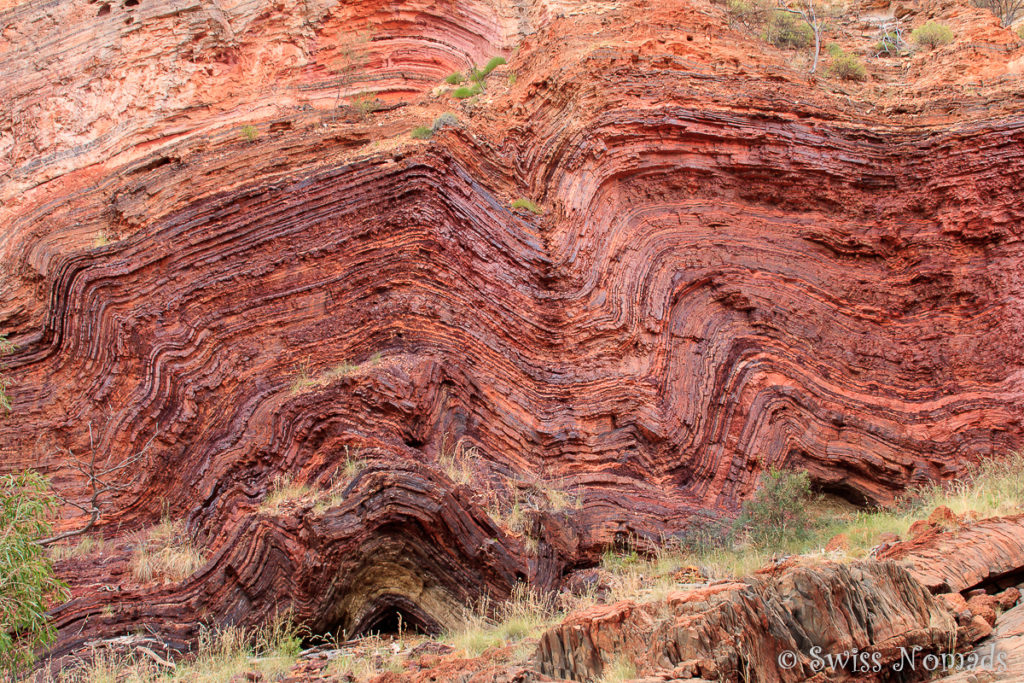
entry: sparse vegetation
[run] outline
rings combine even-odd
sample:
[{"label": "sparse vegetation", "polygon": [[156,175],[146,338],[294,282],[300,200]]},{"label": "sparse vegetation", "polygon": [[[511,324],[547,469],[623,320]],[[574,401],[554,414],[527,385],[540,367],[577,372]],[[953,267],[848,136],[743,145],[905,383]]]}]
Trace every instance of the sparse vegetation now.
[{"label": "sparse vegetation", "polygon": [[103,552],[105,548],[105,543],[103,539],[90,535],[82,535],[76,542],[63,545],[53,545],[48,548],[49,555],[52,560],[57,561],[72,558],[77,558]]},{"label": "sparse vegetation", "polygon": [[534,214],[540,215],[544,212],[537,204],[530,200],[525,198],[519,198],[511,203],[511,207],[513,210],[524,209]]},{"label": "sparse vegetation", "polygon": [[54,576],[52,562],[37,540],[50,534],[52,528],[49,520],[58,508],[58,500],[50,491],[47,480],[34,471],[16,475],[10,474],[0,477],[0,674],[7,674],[16,681],[18,672],[33,662],[36,648],[47,645],[55,640],[56,632],[47,615],[49,605],[69,599],[70,594],[66,585]]},{"label": "sparse vegetation", "polygon": [[368,115],[381,109],[381,101],[372,92],[363,92],[358,94],[350,99],[350,106],[360,117],[365,119]]},{"label": "sparse vegetation", "polygon": [[565,617],[565,612],[559,609],[551,595],[539,592],[520,582],[514,586],[511,597],[491,611],[488,601],[482,600],[475,609],[466,614],[460,626],[442,635],[441,640],[469,656],[474,657],[493,647],[503,647],[520,642],[528,638],[537,638],[546,630]]},{"label": "sparse vegetation", "polygon": [[425,126],[418,126],[411,131],[411,137],[420,140],[425,140],[431,138],[434,131],[431,127]]},{"label": "sparse vegetation", "polygon": [[[174,662],[159,661],[142,653],[125,655],[99,650],[92,661],[81,668],[61,671],[60,683],[104,683],[116,681],[129,681],[133,683],[220,683],[237,678],[248,680],[280,680],[293,665],[300,652],[302,631],[286,617],[278,617],[262,628],[248,630],[237,627],[230,627],[220,630],[204,629],[200,632],[194,656],[181,658]],[[246,678],[251,671],[253,679]]]},{"label": "sparse vegetation", "polygon": [[797,472],[775,469],[770,469],[761,476],[760,484],[751,498],[744,502],[740,515],[736,522],[736,530],[745,533],[754,544],[761,547],[777,546],[789,538],[803,539],[810,532],[810,520],[807,513],[807,504],[812,496],[809,476],[805,471]]},{"label": "sparse vegetation", "polygon": [[620,657],[616,657],[603,668],[603,674],[597,683],[623,683],[637,678],[638,674],[636,666],[627,659]]},{"label": "sparse vegetation", "polygon": [[510,71],[507,76],[508,86],[514,86],[517,81],[517,76],[516,72]]},{"label": "sparse vegetation", "polygon": [[779,48],[804,48],[809,46],[814,39],[814,32],[809,23],[802,18],[787,11],[776,9],[769,13],[764,36],[765,40]]},{"label": "sparse vegetation", "polygon": [[1023,41],[1024,41],[1024,24],[1022,24],[1022,25],[1018,27],[1017,32],[1018,37]]},{"label": "sparse vegetation", "polygon": [[1011,26],[1024,11],[1024,0],[974,0],[974,4],[979,7],[990,10],[999,18],[1002,26],[1007,27]]},{"label": "sparse vegetation", "polygon": [[97,232],[93,243],[94,247],[101,247],[109,245],[112,241],[109,235],[105,231],[101,230]]},{"label": "sparse vegetation", "polygon": [[452,92],[453,97],[460,99],[465,99],[480,94],[483,90],[480,84],[475,82],[473,86],[463,86],[456,89]]},{"label": "sparse vegetation", "polygon": [[345,362],[339,363],[315,375],[311,373],[308,360],[299,364],[298,371],[290,386],[290,391],[294,394],[325,386],[358,370],[365,365],[374,365],[380,361],[380,354],[373,354],[365,364],[356,365]]},{"label": "sparse vegetation", "polygon": [[465,78],[460,72],[454,72],[445,78],[445,83],[452,85],[456,85],[460,84],[464,82]]},{"label": "sparse vegetation", "polygon": [[438,116],[433,122],[432,127],[433,132],[436,132],[445,127],[456,127],[459,123],[458,119],[454,113],[446,112]]},{"label": "sparse vegetation", "polygon": [[338,505],[344,500],[343,488],[367,466],[360,447],[350,450],[348,445],[344,445],[345,458],[343,462],[335,469],[325,487],[318,487],[305,483],[297,483],[289,472],[277,477],[272,484],[266,498],[262,501],[259,511],[268,514],[278,514],[285,505],[300,501],[313,500],[313,511],[318,514]]},{"label": "sparse vegetation", "polygon": [[950,28],[943,24],[932,21],[929,21],[911,32],[911,39],[917,44],[926,47],[933,48],[950,43],[953,39],[953,34]]},{"label": "sparse vegetation", "polygon": [[475,480],[475,465],[479,458],[479,453],[475,446],[467,446],[463,440],[459,439],[453,444],[448,444],[450,437],[446,435],[442,435],[439,446],[437,462],[446,475],[455,483],[465,485]]},{"label": "sparse vegetation", "polygon": [[867,73],[861,61],[856,56],[845,52],[837,45],[831,44],[828,50],[831,57],[830,73],[842,80],[853,81],[862,81],[867,79]]},{"label": "sparse vegetation", "polygon": [[[7,391],[11,384],[10,379],[2,372],[7,368],[2,364],[0,364],[0,408],[4,412],[8,412],[13,408]],[[7,339],[6,335],[0,334],[0,357],[8,355],[12,353],[16,350],[16,346]]]},{"label": "sparse vegetation", "polygon": [[171,519],[165,515],[159,524],[154,527],[136,544],[131,561],[132,574],[136,581],[146,584],[159,578],[165,583],[179,582],[191,576],[206,563],[206,556],[187,533],[181,521]]},{"label": "sparse vegetation", "polygon": [[765,13],[765,9],[758,3],[749,2],[746,0],[727,0],[726,6],[726,10],[732,19],[750,29],[763,21]]},{"label": "sparse vegetation", "polygon": [[254,125],[248,124],[241,127],[241,136],[248,142],[253,142],[258,139],[259,135],[258,129]]},{"label": "sparse vegetation", "polygon": [[496,68],[501,65],[505,65],[507,63],[505,58],[500,56],[496,56],[489,60],[482,71],[484,77],[488,76]]}]

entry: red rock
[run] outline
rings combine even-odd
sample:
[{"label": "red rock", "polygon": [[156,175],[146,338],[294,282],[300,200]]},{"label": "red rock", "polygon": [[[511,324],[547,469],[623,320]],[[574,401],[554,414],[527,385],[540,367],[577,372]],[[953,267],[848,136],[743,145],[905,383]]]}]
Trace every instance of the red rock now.
[{"label": "red rock", "polygon": [[927,519],[928,524],[950,528],[954,528],[959,525],[960,519],[946,506],[939,506],[934,509]]},{"label": "red rock", "polygon": [[845,534],[838,534],[830,539],[826,544],[825,550],[830,552],[841,551],[849,550],[849,541]]},{"label": "red rock", "polygon": [[936,530],[928,534],[896,545],[877,554],[878,559],[900,560],[915,578],[934,592],[963,592],[977,588],[986,588],[988,583],[1000,581],[1024,566],[1024,514],[1008,517],[994,518],[968,524],[956,530]]},{"label": "red rock", "polygon": [[[75,599],[55,610],[60,655],[98,639],[150,628],[175,649],[194,643],[200,623],[254,625],[284,607],[313,627],[369,628],[395,609],[428,628],[439,628],[483,594],[500,600],[521,580],[553,589],[567,570],[593,565],[607,546],[681,534],[701,510],[732,516],[769,465],[806,469],[816,485],[862,502],[887,502],[913,484],[955,477],[968,463],[1024,446],[1024,313],[1021,302],[1020,46],[986,11],[959,3],[904,8],[908,23],[944,12],[958,34],[956,49],[915,52],[899,70],[862,85],[812,79],[785,53],[733,29],[724,8],[706,3],[574,3],[569,17],[557,2],[249,3],[58,3],[6,2],[0,41],[0,331],[19,347],[3,360],[13,409],[0,420],[0,473],[39,468],[65,497],[87,500],[87,484],[69,460],[95,454],[110,465],[152,444],[101,522],[109,553],[60,565]],[[132,539],[166,514],[184,522],[208,560],[193,576],[175,584],[138,584],[131,576]],[[582,504],[533,516],[525,536],[491,520],[483,498],[500,498],[529,478],[582,495]],[[346,460],[347,446],[373,456],[371,465],[324,511],[308,500],[269,515],[259,505],[282,474],[322,495]],[[496,80],[473,102],[430,94],[446,75],[501,52],[518,83]],[[1008,539],[992,552],[967,545],[968,587],[1021,566]],[[470,484],[454,483],[437,463],[457,438],[477,448]],[[451,108],[461,122],[421,143],[407,133]],[[542,216],[510,211],[509,203],[527,195],[543,206]],[[932,575],[941,585],[959,582],[932,557]],[[59,529],[77,528],[84,520],[66,507]]]},{"label": "red rock", "polygon": [[967,602],[967,606],[973,615],[983,617],[990,625],[994,625],[996,621],[996,614],[995,609],[999,604],[998,600],[994,597],[989,595],[979,595],[970,598]]},{"label": "red rock", "polygon": [[[626,602],[576,613],[542,637],[536,658],[543,673],[580,680],[601,676],[611,652],[636,662],[643,676],[678,670],[710,679],[739,680],[741,666],[748,666],[767,681],[802,681],[811,678],[809,649],[816,645],[833,652],[857,649],[878,652],[884,665],[899,659],[900,647],[920,646],[925,652],[946,648],[958,629],[948,610],[895,563],[857,563],[850,565],[827,565],[816,568],[797,567],[773,576],[764,576],[669,595],[665,600],[642,604]],[[790,668],[779,667],[779,653],[788,650],[801,653]],[[852,602],[873,604],[872,610],[857,609]]]},{"label": "red rock", "polygon": [[1000,609],[1004,610],[1008,610],[1014,607],[1018,602],[1020,600],[1021,594],[1020,590],[1015,587],[1011,587],[999,593],[995,596],[998,602]]}]

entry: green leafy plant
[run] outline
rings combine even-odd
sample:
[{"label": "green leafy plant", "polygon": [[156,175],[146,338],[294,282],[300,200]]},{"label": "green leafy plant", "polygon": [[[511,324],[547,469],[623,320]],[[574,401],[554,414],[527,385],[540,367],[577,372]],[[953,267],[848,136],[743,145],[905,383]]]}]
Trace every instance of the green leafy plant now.
[{"label": "green leafy plant", "polygon": [[517,81],[517,73],[510,71],[507,77],[509,86],[514,86]]},{"label": "green leafy plant", "polygon": [[777,47],[784,48],[801,48],[808,47],[814,39],[814,32],[811,26],[803,19],[789,12],[782,10],[774,10],[769,15],[764,37],[769,42]]},{"label": "green leafy plant", "polygon": [[911,38],[916,44],[927,47],[932,48],[950,43],[953,39],[953,34],[950,28],[943,24],[932,21],[929,21],[911,32]]},{"label": "green leafy plant", "polygon": [[470,87],[464,86],[455,89],[452,93],[453,97],[460,99],[465,99],[479,94],[484,90],[479,82]]},{"label": "green leafy plant", "polygon": [[250,142],[254,142],[259,136],[259,131],[255,126],[251,125],[244,125],[241,129],[242,136],[246,141]]},{"label": "green leafy plant", "polygon": [[791,471],[772,468],[762,475],[757,489],[752,497],[743,503],[740,516],[736,520],[735,527],[737,531],[745,532],[753,544],[761,547],[776,546],[787,540],[806,537],[811,529],[811,521],[806,507],[812,498],[809,474],[805,471]]},{"label": "green leafy plant", "polygon": [[543,213],[543,210],[537,204],[530,200],[525,198],[519,198],[511,203],[511,208],[515,210],[524,209],[538,215]]},{"label": "green leafy plant", "polygon": [[452,85],[457,85],[463,83],[465,79],[461,72],[454,72],[445,78],[445,83]]},{"label": "green leafy plant", "polygon": [[420,140],[425,140],[430,138],[433,134],[433,128],[426,126],[417,126],[411,132],[411,137]]},{"label": "green leafy plant", "polygon": [[505,65],[507,62],[505,58],[500,56],[497,56],[488,61],[484,68],[482,72],[485,77],[491,73],[496,68],[501,65]]},{"label": "green leafy plant", "polygon": [[867,73],[864,66],[856,56],[845,52],[837,45],[833,43],[829,45],[828,50],[832,60],[830,71],[831,74],[843,80],[854,81],[862,81],[867,79]]},{"label": "green leafy plant", "polygon": [[68,586],[54,576],[52,562],[38,540],[49,535],[52,529],[49,519],[59,506],[58,499],[53,495],[45,478],[34,472],[0,476],[0,671],[5,671],[17,680],[17,672],[33,662],[35,649],[53,642],[56,632],[47,615],[48,604],[69,599]]}]

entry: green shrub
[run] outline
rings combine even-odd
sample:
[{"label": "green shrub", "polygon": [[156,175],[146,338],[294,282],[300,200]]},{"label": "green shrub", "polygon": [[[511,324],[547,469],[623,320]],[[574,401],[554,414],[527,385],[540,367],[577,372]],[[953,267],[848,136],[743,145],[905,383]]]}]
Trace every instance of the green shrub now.
[{"label": "green shrub", "polygon": [[517,81],[517,73],[509,71],[507,78],[509,86],[514,86]]},{"label": "green shrub", "polygon": [[433,133],[445,127],[457,127],[459,122],[454,113],[446,112],[437,117],[433,123],[432,127]]},{"label": "green shrub", "polygon": [[70,599],[66,584],[54,577],[52,564],[45,550],[37,541],[51,533],[49,518],[58,508],[58,501],[50,491],[46,479],[37,473],[27,472],[17,475],[0,476],[0,562],[0,672],[8,672],[13,680],[17,680],[16,673],[33,662],[35,649],[53,642],[56,633],[46,614],[50,602]]},{"label": "green shrub", "polygon": [[255,126],[251,125],[246,125],[241,127],[241,133],[243,137],[246,141],[251,142],[255,141],[259,136],[259,131]]},{"label": "green shrub", "polygon": [[814,41],[814,33],[810,25],[797,15],[781,10],[775,10],[770,13],[767,26],[765,30],[765,40],[778,47],[783,48],[789,47],[796,48],[803,48],[809,46]]},{"label": "green shrub", "polygon": [[740,23],[749,28],[750,28],[764,20],[764,8],[757,4],[743,0],[728,0],[726,10],[729,15]]},{"label": "green shrub", "polygon": [[423,140],[428,139],[433,135],[433,130],[431,127],[423,126],[418,126],[411,131],[411,135],[413,139]]},{"label": "green shrub", "polygon": [[475,83],[472,87],[463,86],[456,89],[452,92],[453,97],[460,99],[465,99],[479,94],[482,92],[482,88],[479,83]]},{"label": "green shrub", "polygon": [[530,200],[525,198],[519,198],[512,202],[511,207],[513,209],[524,209],[538,215],[543,213],[543,211],[537,204]]},{"label": "green shrub", "polygon": [[843,80],[856,81],[862,81],[867,79],[867,73],[861,61],[856,56],[845,52],[834,43],[827,48],[832,59],[830,70],[831,74]]},{"label": "green shrub", "polygon": [[763,547],[778,546],[787,540],[807,537],[811,529],[811,521],[807,511],[807,505],[811,499],[810,477],[806,471],[786,471],[772,468],[762,475],[757,489],[752,497],[743,503],[740,515],[735,522],[736,531],[746,532],[753,545]]},{"label": "green shrub", "polygon": [[932,48],[952,42],[953,38],[953,34],[951,30],[948,26],[933,21],[929,21],[916,29],[911,34],[911,39],[919,45]]},{"label": "green shrub", "polygon": [[452,85],[457,85],[462,83],[465,79],[463,75],[459,72],[454,72],[445,78],[445,83]]},{"label": "green shrub", "polygon": [[497,56],[488,61],[484,68],[482,72],[485,77],[491,73],[494,69],[501,65],[505,65],[507,62],[505,58],[500,56]]}]

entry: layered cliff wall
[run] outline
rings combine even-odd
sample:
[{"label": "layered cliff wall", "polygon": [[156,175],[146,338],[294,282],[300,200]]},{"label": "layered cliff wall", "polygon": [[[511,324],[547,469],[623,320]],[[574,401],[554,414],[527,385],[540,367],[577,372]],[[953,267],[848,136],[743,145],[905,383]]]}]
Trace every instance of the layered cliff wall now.
[{"label": "layered cliff wall", "polygon": [[[894,62],[878,61],[863,85],[809,77],[800,57],[766,46],[711,3],[289,3],[83,2],[14,4],[1,12],[0,329],[18,349],[5,359],[12,409],[0,422],[0,472],[39,467],[67,497],[85,496],[85,481],[68,463],[93,453],[109,464],[143,451],[129,491],[110,501],[101,526],[108,552],[63,563],[77,598],[58,612],[62,649],[147,624],[184,645],[200,621],[257,621],[285,603],[318,628],[364,629],[387,609],[400,608],[426,629],[436,628],[475,595],[505,595],[519,579],[555,586],[564,568],[592,561],[606,544],[678,533],[696,509],[732,513],[768,466],[806,467],[819,487],[857,502],[885,502],[908,485],[956,475],[970,462],[1019,449],[1024,438],[1024,207],[1024,124],[1017,40],[981,10],[956,4],[901,7],[908,22],[941,16],[959,31],[955,44]],[[138,537],[163,514],[182,520],[206,553],[206,566],[184,582],[140,584],[127,567]],[[531,487],[579,495],[579,507],[535,511],[536,546],[495,522],[485,509]],[[282,476],[316,491],[332,489],[339,468],[355,450],[367,462],[332,507],[299,503],[268,511],[263,502]],[[479,97],[456,101],[442,79],[498,54],[508,58]],[[457,441],[469,461],[470,483],[456,483],[439,463]],[[422,142],[408,134],[446,111],[459,119]],[[509,208],[518,197],[536,201],[541,214]],[[116,614],[103,612],[111,590],[120,594]],[[63,529],[82,524],[68,508]]]}]

